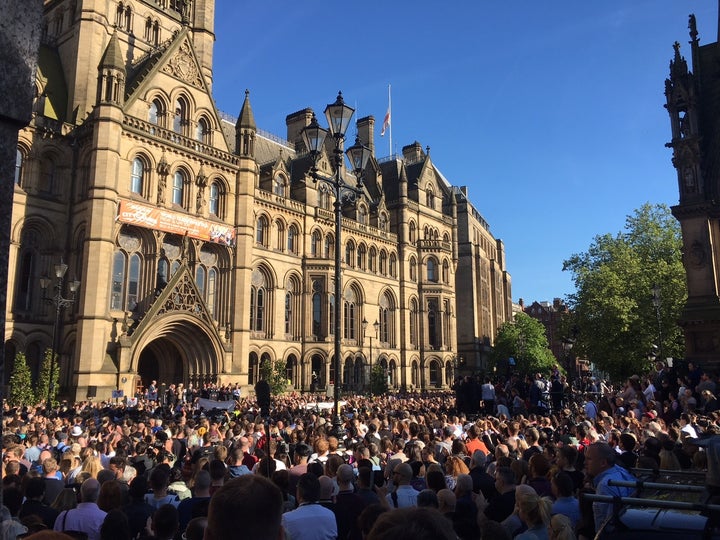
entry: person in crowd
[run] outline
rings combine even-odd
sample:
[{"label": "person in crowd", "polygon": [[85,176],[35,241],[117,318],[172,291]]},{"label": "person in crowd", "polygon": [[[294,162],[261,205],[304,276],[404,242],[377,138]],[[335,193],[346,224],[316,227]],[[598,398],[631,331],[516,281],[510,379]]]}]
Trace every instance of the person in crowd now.
[{"label": "person in crowd", "polygon": [[[609,480],[634,481],[635,477],[630,472],[616,464],[617,454],[608,444],[598,442],[589,446],[585,453],[585,466],[587,473],[592,479],[593,485],[597,494],[624,497],[628,497],[634,489],[609,485]],[[594,502],[593,507],[595,530],[599,531],[601,527],[612,515],[612,504],[608,503]]]},{"label": "person in crowd", "polygon": [[392,482],[395,488],[392,492],[387,494],[386,498],[388,503],[391,508],[405,508],[417,505],[417,491],[410,485],[412,480],[412,469],[408,463],[399,463],[394,468],[392,474]]},{"label": "person in crowd", "polygon": [[54,530],[59,532],[68,531],[77,531],[87,534],[89,540],[100,540],[100,529],[107,514],[97,506],[97,501],[100,490],[100,484],[95,478],[87,478],[80,487],[81,501],[76,508],[64,511],[59,514],[54,524]]},{"label": "person in crowd", "polygon": [[25,501],[20,509],[19,516],[22,519],[27,516],[34,515],[39,517],[48,529],[52,529],[59,512],[55,509],[43,502],[45,494],[46,485],[43,478],[35,477],[28,480],[25,491]]},{"label": "person in crowd", "polygon": [[241,531],[244,537],[256,540],[279,540],[283,539],[282,518],[283,501],[281,491],[272,481],[259,475],[243,475],[227,481],[213,496],[210,503],[204,540],[236,540]]},{"label": "person in crowd", "polygon": [[295,510],[282,514],[282,524],[290,540],[334,540],[338,538],[338,530],[335,515],[332,511],[319,504],[321,487],[318,477],[311,473],[305,473],[298,481],[296,498],[300,506]]}]

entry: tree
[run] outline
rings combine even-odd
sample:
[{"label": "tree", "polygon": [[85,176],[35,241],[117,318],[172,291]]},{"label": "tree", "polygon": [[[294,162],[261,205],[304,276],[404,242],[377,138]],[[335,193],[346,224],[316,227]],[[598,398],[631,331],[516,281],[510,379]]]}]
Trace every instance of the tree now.
[{"label": "tree", "polygon": [[372,370],[370,376],[370,389],[372,394],[377,395],[385,394],[388,390],[387,375],[386,369],[380,364],[376,364],[372,366]]},{"label": "tree", "polygon": [[[44,358],[42,362],[38,379],[36,400],[39,402],[48,399],[49,386],[52,388],[51,397],[52,406],[57,404],[59,373],[59,364],[56,354],[53,362],[53,350],[49,348],[45,350]],[[52,365],[52,385],[50,382],[50,377],[51,363]]]},{"label": "tree", "polygon": [[270,361],[272,360],[268,360],[261,363],[259,370],[260,372],[260,379],[265,379],[269,384],[272,395],[278,395],[284,393],[287,389],[289,382],[286,375],[285,363],[280,360]]},{"label": "tree", "polygon": [[10,377],[9,384],[10,389],[8,401],[10,405],[15,406],[33,405],[35,402],[35,396],[32,385],[32,375],[27,363],[25,354],[18,352],[14,359],[13,369]]},{"label": "tree", "polygon": [[537,320],[524,313],[519,313],[515,315],[514,321],[509,321],[500,326],[494,345],[490,360],[492,367],[496,367],[500,373],[515,371],[522,374],[527,374],[537,372],[548,372],[556,365],[557,361],[549,348],[544,326]]},{"label": "tree", "polygon": [[[600,369],[618,380],[649,369],[648,354],[654,346],[662,346],[663,356],[681,358],[684,354],[684,343],[681,330],[676,323],[682,311],[687,295],[685,273],[681,259],[681,234],[679,225],[666,206],[645,204],[626,219],[625,230],[614,236],[607,234],[596,237],[587,252],[573,255],[565,261],[563,269],[572,272],[576,292],[567,297],[571,315],[567,323],[578,329],[577,341],[573,352],[592,361]],[[659,324],[653,300],[653,287],[656,283],[659,288]]]}]

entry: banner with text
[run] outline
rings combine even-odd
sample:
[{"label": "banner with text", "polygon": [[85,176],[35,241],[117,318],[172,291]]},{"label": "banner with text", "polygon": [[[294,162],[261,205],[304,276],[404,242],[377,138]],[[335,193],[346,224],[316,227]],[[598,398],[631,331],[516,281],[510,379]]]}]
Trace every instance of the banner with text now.
[{"label": "banner with text", "polygon": [[235,231],[233,227],[219,223],[212,222],[177,212],[132,201],[121,200],[119,206],[118,221],[125,223],[182,235],[186,234],[190,237],[233,247],[235,243]]}]

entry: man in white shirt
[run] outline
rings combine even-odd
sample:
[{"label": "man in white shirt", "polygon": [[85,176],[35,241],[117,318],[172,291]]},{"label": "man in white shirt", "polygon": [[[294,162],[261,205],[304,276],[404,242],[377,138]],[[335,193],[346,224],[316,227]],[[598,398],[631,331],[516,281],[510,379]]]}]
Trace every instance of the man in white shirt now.
[{"label": "man in white shirt", "polygon": [[296,493],[296,497],[299,504],[298,508],[292,511],[284,513],[282,517],[282,524],[290,540],[336,540],[338,535],[335,514],[329,509],[319,504],[321,487],[319,479],[313,473],[305,473],[299,478]]},{"label": "man in white shirt", "polygon": [[387,501],[391,508],[404,508],[417,506],[417,498],[418,492],[410,484],[413,477],[412,469],[410,465],[406,463],[401,463],[395,466],[392,475],[393,484],[398,487],[392,492],[386,495]]}]

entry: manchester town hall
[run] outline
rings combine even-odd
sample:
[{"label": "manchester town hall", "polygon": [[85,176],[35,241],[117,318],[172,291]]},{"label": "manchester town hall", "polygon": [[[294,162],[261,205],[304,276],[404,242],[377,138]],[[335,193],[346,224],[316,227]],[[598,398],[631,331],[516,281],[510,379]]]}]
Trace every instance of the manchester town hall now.
[{"label": "manchester town hall", "polygon": [[[372,116],[357,119],[353,131],[373,153],[365,170],[363,193],[353,201],[342,201],[342,246],[335,243],[334,194],[311,179],[312,161],[300,135],[314,117],[311,108],[285,112],[287,132],[282,138],[259,129],[251,107],[251,93],[241,94],[232,115],[217,109],[212,95],[213,61],[215,0],[44,0],[44,23],[31,124],[20,132],[15,169],[6,332],[6,381],[16,353],[24,353],[36,379],[46,350],[57,350],[60,394],[70,399],[109,398],[115,389],[131,395],[154,380],[169,384],[230,384],[252,389],[265,362],[283,366],[291,390],[327,389],[336,384],[348,392],[368,389],[370,368],[381,369],[391,390],[447,389],[459,375],[483,370],[498,327],[511,318],[511,280],[505,264],[505,247],[472,203],[467,188],[453,186],[431,159],[429,149],[414,141],[393,156],[377,156],[374,138],[379,127]],[[341,317],[340,374],[333,367],[335,317]],[[337,299],[334,290],[335,250],[341,250],[342,293]],[[329,147],[316,164],[322,174],[335,175]],[[58,306],[57,296],[71,300]]]}]

